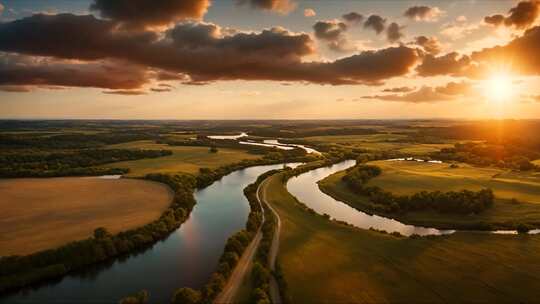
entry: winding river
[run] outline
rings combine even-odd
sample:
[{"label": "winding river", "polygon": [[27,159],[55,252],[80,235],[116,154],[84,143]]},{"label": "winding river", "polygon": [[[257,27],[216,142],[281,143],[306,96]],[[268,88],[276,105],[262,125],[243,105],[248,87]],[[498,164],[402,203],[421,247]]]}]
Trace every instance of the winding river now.
[{"label": "winding river", "polygon": [[389,232],[398,232],[404,235],[409,236],[413,234],[424,235],[436,235],[449,234],[454,232],[454,230],[441,230],[411,225],[407,225],[393,219],[365,213],[353,208],[346,204],[336,200],[322,192],[319,188],[317,182],[332,174],[346,169],[355,165],[356,160],[347,160],[328,167],[324,167],[312,170],[290,179],[287,184],[288,191],[302,202],[320,214],[327,214],[334,219],[344,221],[357,227],[365,229],[372,228]]},{"label": "winding river", "polygon": [[[120,259],[108,264],[103,264],[83,272],[68,275],[57,281],[39,285],[7,296],[0,299],[1,304],[24,303],[117,303],[119,299],[144,289],[149,290],[151,303],[168,303],[176,289],[182,287],[200,288],[206,283],[215,269],[227,238],[237,231],[244,228],[249,212],[249,204],[243,193],[243,189],[261,174],[270,170],[282,168],[283,164],[258,166],[236,171],[207,187],[194,193],[197,202],[188,220],[168,237],[143,252]],[[289,164],[289,166],[296,166],[299,164]]]}]

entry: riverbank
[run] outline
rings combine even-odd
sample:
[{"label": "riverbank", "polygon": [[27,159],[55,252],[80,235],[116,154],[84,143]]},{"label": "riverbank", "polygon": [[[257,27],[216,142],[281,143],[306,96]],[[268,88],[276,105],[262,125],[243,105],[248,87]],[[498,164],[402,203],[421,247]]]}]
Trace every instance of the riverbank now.
[{"label": "riverbank", "polygon": [[323,216],[315,214],[298,203],[285,187],[284,174],[280,173],[271,177],[268,181],[267,201],[279,214],[282,224],[278,257],[292,302],[320,303],[337,302],[428,302],[432,303],[455,302],[534,302],[539,287],[540,259],[536,254],[540,247],[540,237],[529,235],[512,236],[466,233],[445,236],[413,238],[404,238],[361,229],[330,221]]}]

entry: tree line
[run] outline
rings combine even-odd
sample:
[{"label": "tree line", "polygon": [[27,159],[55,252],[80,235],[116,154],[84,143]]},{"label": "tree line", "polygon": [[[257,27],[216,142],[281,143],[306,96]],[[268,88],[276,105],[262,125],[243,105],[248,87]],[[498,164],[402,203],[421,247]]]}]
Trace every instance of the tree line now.
[{"label": "tree line", "polygon": [[15,150],[7,151],[0,153],[0,177],[42,177],[65,176],[79,176],[86,175],[90,176],[110,174],[122,174],[127,173],[128,169],[116,168],[96,168],[96,166],[109,163],[147,158],[156,158],[173,154],[170,150],[142,150],[120,149],[84,149],[84,150],[53,152],[30,152],[22,153]]},{"label": "tree line", "polygon": [[495,166],[500,168],[504,168],[523,171],[535,170],[539,170],[540,168],[530,161],[540,157],[540,153],[535,152],[522,148],[511,145],[496,145],[470,142],[468,143],[457,143],[451,148],[444,148],[439,151],[431,154],[431,157],[445,161],[456,161],[463,162],[479,166]]},{"label": "tree line", "polygon": [[379,166],[368,165],[360,163],[354,167],[348,169],[342,179],[349,188],[354,192],[358,194],[367,196],[371,202],[373,211],[389,213],[405,213],[411,211],[431,210],[442,213],[453,213],[464,214],[479,213],[491,207],[494,202],[494,195],[491,189],[484,189],[477,191],[471,191],[467,190],[443,192],[439,191],[423,191],[410,195],[396,195],[377,186],[366,186],[369,180],[380,175],[382,171]]}]

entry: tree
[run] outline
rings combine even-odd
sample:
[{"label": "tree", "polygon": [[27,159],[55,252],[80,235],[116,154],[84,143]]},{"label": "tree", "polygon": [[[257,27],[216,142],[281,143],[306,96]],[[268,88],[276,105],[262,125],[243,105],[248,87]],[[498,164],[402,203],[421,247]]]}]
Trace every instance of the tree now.
[{"label": "tree", "polygon": [[179,288],[175,293],[172,300],[172,304],[196,304],[200,303],[202,298],[200,292],[192,289],[190,288]]},{"label": "tree", "polygon": [[134,295],[126,297],[120,300],[119,304],[147,304],[148,302],[148,297],[149,299],[148,292],[145,290],[141,290],[141,291]]},{"label": "tree", "polygon": [[517,232],[521,234],[525,234],[528,233],[530,229],[528,225],[521,223],[517,225]]},{"label": "tree", "polygon": [[106,238],[110,236],[110,233],[104,227],[100,227],[94,230],[94,238],[97,239],[102,239]]}]

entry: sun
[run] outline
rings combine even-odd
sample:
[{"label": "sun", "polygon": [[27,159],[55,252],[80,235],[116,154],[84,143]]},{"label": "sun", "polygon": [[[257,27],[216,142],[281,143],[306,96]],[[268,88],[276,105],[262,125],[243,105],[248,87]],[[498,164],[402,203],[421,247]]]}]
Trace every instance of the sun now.
[{"label": "sun", "polygon": [[508,74],[501,73],[497,73],[492,75],[485,83],[485,87],[484,88],[486,97],[490,100],[496,102],[501,103],[509,101],[513,94],[512,80]]}]

